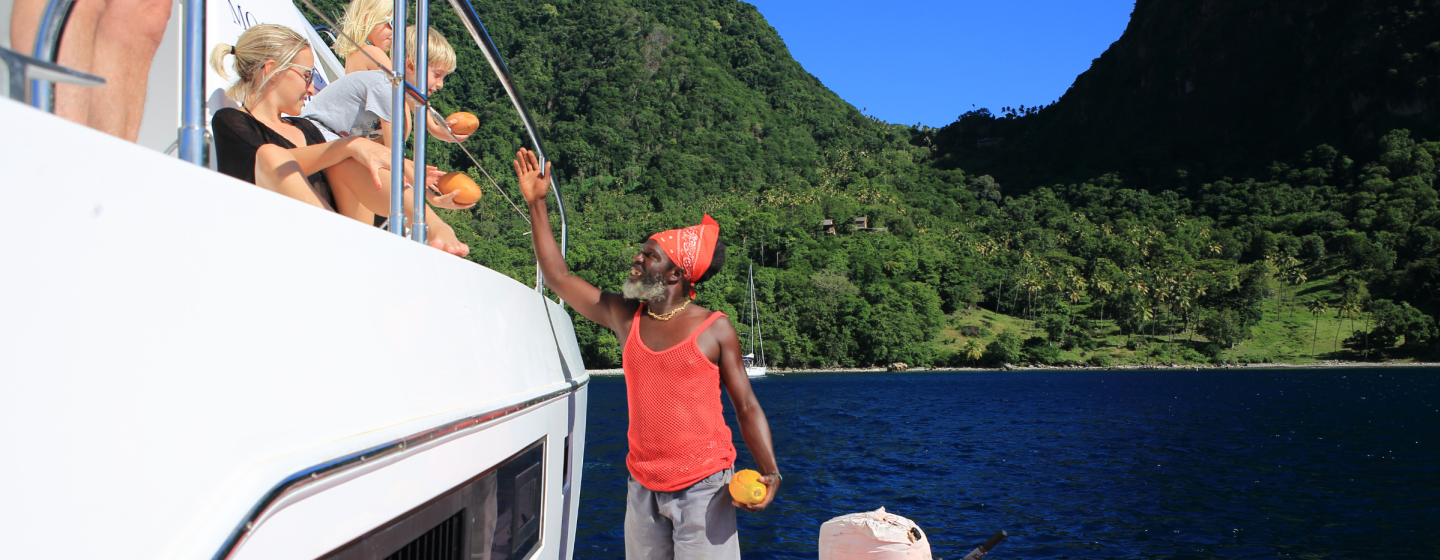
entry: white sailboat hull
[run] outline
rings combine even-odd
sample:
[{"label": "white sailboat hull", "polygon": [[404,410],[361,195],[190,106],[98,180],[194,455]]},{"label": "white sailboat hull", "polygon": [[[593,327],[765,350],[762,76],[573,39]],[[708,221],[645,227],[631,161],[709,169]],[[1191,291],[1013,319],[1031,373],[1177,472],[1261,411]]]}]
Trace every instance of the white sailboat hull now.
[{"label": "white sailboat hull", "polygon": [[768,368],[765,366],[747,366],[746,368],[747,376],[751,378],[765,377]]},{"label": "white sailboat hull", "polygon": [[493,270],[12,102],[1,99],[0,192],[9,211],[0,224],[0,365],[7,387],[0,395],[0,434],[10,451],[0,463],[0,478],[10,482],[0,509],[0,538],[13,558],[232,558],[309,559],[325,555],[406,515],[537,443],[543,448],[541,537],[533,558],[570,558],[579,499],[588,382],[569,317],[557,304]]}]

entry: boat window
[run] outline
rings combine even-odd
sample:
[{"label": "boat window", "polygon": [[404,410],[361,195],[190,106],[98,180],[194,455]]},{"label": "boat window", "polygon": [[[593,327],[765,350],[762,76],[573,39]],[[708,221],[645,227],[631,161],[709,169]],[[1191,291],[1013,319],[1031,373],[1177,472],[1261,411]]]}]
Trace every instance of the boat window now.
[{"label": "boat window", "polygon": [[538,547],[543,519],[544,469],[544,443],[542,439],[493,468],[418,508],[325,556],[323,560],[526,560]]}]

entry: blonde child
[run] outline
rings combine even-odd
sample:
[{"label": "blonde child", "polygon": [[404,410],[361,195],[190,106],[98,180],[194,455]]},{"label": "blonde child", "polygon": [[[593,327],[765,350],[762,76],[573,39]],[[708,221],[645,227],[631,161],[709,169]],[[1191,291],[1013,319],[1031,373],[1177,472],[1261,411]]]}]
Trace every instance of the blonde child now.
[{"label": "blonde child", "polygon": [[[350,73],[326,87],[307,104],[302,115],[317,125],[326,138],[331,140],[353,137],[369,138],[388,147],[391,140],[392,114],[392,86],[385,72],[374,70]],[[444,79],[456,69],[456,56],[450,44],[438,31],[431,29],[428,39],[428,65],[426,81],[426,95],[433,95],[444,85]],[[456,193],[443,196],[432,196],[428,199],[434,205],[450,209],[465,209],[473,205],[457,205],[453,200]],[[432,119],[427,119],[431,134],[443,140],[451,141],[449,131]],[[410,26],[406,32],[406,51],[414,54],[417,40],[415,26]],[[404,120],[408,137],[412,115],[419,103],[407,96],[407,109]],[[337,193],[341,205],[357,210],[360,214],[346,214],[362,221],[366,220],[364,207],[344,204],[345,193]],[[405,67],[408,75],[413,75],[416,71],[413,57],[409,57]],[[467,135],[455,135],[457,140],[464,141]],[[432,170],[431,175],[439,174]]]},{"label": "blonde child", "polygon": [[353,0],[347,7],[340,23],[343,32],[354,40],[360,43],[358,49],[351,42],[341,38],[336,41],[333,49],[336,54],[345,59],[345,70],[347,74],[361,71],[376,70],[392,67],[389,52],[392,46],[393,30],[391,25],[394,4],[388,0]]}]

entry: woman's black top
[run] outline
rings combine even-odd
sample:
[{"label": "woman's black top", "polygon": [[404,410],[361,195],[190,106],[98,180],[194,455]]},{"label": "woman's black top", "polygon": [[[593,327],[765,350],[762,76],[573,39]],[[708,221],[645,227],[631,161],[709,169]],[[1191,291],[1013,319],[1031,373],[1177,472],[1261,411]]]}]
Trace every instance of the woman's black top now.
[{"label": "woman's black top", "polygon": [[[255,184],[255,163],[258,150],[262,145],[273,144],[288,149],[297,148],[293,143],[246,112],[233,108],[225,108],[216,112],[211,120],[216,150],[218,171],[249,183]],[[334,212],[336,208],[334,197],[323,170],[307,177],[311,189],[326,209]],[[297,127],[303,132],[307,146],[324,143],[326,139],[309,120],[296,117],[281,117],[287,122]]]}]

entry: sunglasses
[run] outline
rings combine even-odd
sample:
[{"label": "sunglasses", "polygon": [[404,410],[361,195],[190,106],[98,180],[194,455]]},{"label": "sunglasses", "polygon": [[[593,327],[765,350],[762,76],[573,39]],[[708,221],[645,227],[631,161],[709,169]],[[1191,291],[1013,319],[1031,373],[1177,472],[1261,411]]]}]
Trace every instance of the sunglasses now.
[{"label": "sunglasses", "polygon": [[315,77],[317,73],[317,69],[313,67],[306,68],[292,63],[286,65],[286,69],[293,68],[301,69],[300,73],[301,77],[305,80],[308,85],[315,85]]}]

